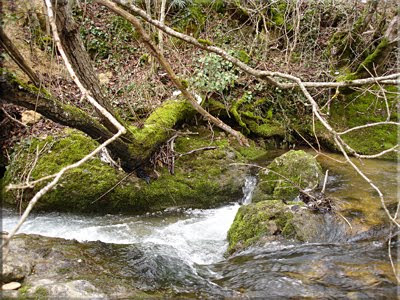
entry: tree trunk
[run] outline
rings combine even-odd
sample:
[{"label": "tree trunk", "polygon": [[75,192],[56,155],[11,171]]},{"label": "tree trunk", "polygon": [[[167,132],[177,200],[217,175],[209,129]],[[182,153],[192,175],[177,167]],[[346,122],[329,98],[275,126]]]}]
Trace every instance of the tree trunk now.
[{"label": "tree trunk", "polygon": [[[127,172],[137,171],[138,177],[144,177],[145,173],[143,172],[142,167],[148,164],[151,156],[161,145],[171,137],[174,132],[172,129],[180,122],[184,120],[193,110],[185,101],[170,100],[165,102],[151,114],[145,122],[142,129],[130,127],[133,132],[134,140],[128,144],[122,139],[118,139],[112,143],[107,147],[110,151],[114,159],[119,159],[121,162],[121,167]],[[14,76],[4,71],[0,79],[0,102],[12,103],[30,109],[34,109],[47,118],[52,120],[57,123],[77,129],[85,133],[95,140],[101,143],[112,137],[112,133],[94,118],[78,108],[70,105],[64,104],[48,94],[40,93],[37,89],[18,80]]]},{"label": "tree trunk", "polygon": [[0,27],[0,44],[7,52],[14,61],[29,78],[36,87],[40,87],[40,80],[38,76],[33,69],[30,68],[30,67],[17,49],[12,42],[8,37],[1,26]]},{"label": "tree trunk", "polygon": [[76,72],[79,79],[83,85],[102,106],[107,108],[110,112],[109,105],[103,95],[99,81],[88,54],[84,48],[82,40],[80,36],[78,24],[73,19],[72,12],[68,4],[69,0],[53,0],[53,4],[55,8],[56,16],[56,23],[59,33],[62,45],[70,62],[74,67],[74,71]]},{"label": "tree trunk", "polygon": [[[80,109],[70,105],[64,104],[48,95],[41,94],[38,90],[17,80],[10,73],[3,73],[0,80],[0,102],[12,103],[30,109],[34,109],[47,118],[57,123],[77,129],[85,133],[92,138],[100,143],[105,141],[114,135],[109,131],[95,119]],[[132,155],[128,145],[120,139],[107,146],[114,157],[118,157],[121,161],[121,166],[125,171],[130,172],[145,163]]]},{"label": "tree trunk", "polygon": [[[72,66],[74,66],[74,70],[82,84],[98,102],[102,106],[115,117],[116,116],[110,104],[105,98],[101,88],[100,83],[89,56],[84,47],[80,34],[78,25],[74,20],[72,14],[72,8],[70,2],[67,0],[52,0],[55,9],[56,17],[56,23],[59,33],[62,46]],[[112,132],[116,132],[117,130],[111,122],[100,113],[97,113],[106,127]]]},{"label": "tree trunk", "polygon": [[[163,26],[165,22],[166,8],[166,0],[162,0],[161,2],[160,17],[160,22]],[[158,39],[160,52],[163,53],[164,48],[163,45],[163,34],[162,30],[159,29],[158,32]]]}]

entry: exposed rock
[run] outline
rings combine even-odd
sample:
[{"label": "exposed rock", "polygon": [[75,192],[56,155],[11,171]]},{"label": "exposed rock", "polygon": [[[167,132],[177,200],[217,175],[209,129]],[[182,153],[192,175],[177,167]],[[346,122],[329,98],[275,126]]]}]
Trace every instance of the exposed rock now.
[{"label": "exposed rock", "polygon": [[269,200],[243,206],[240,208],[228,233],[228,240],[229,244],[228,253],[232,254],[233,252],[244,249],[250,246],[260,242],[272,241],[278,239],[292,239],[300,241],[311,241],[319,234],[323,220],[322,215],[315,214],[297,202],[293,202],[288,205],[284,204],[281,200]]},{"label": "exposed rock", "polygon": [[42,115],[34,111],[30,110],[25,110],[27,111],[22,112],[21,117],[21,122],[26,125],[32,125],[38,122],[42,117]]},{"label": "exposed rock", "polygon": [[2,290],[15,290],[20,288],[21,287],[21,283],[17,282],[9,282],[9,283],[2,285]]},{"label": "exposed rock", "polygon": [[[147,294],[138,290],[143,283],[135,278],[140,278],[132,267],[130,271],[131,276],[127,276],[124,270],[127,262],[120,259],[118,252],[122,248],[118,245],[106,244],[98,242],[84,243],[56,238],[51,238],[34,235],[21,235],[14,236],[10,243],[10,251],[3,264],[3,268],[13,269],[16,262],[34,267],[28,272],[24,272],[22,277],[19,271],[1,279],[5,283],[9,283],[10,278],[18,278],[22,285],[18,292],[12,291],[3,291],[3,296],[7,298],[62,299],[99,299],[135,297],[143,297]],[[133,246],[125,246],[135,253],[137,257],[141,257],[140,252]]]},{"label": "exposed rock", "polygon": [[313,156],[301,150],[297,151],[292,150],[275,159],[265,170],[260,171],[259,176],[259,181],[255,190],[253,198],[253,202],[257,202],[272,199],[282,199],[288,201],[293,200],[299,193],[299,188],[305,190],[312,190],[317,187],[323,178],[322,168]]},{"label": "exposed rock", "polygon": [[112,72],[108,71],[110,72],[100,73],[99,72],[98,77],[101,84],[107,85],[110,81],[113,75]]}]

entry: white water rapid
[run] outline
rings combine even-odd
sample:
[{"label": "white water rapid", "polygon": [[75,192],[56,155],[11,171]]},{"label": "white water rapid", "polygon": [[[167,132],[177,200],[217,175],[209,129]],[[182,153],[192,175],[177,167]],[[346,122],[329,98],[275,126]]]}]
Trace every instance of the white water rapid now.
[{"label": "white water rapid", "polygon": [[[102,216],[93,216],[56,213],[50,213],[32,214],[21,228],[19,233],[33,234],[68,239],[74,239],[81,242],[86,241],[95,241],[99,240],[106,243],[129,244],[140,244],[146,247],[161,249],[165,252],[174,253],[190,265],[197,264],[210,264],[223,260],[223,256],[227,246],[226,235],[240,206],[237,202],[220,208],[200,210],[186,210],[180,213],[164,213],[141,216],[108,215]],[[18,215],[10,210],[3,210],[3,231],[9,231],[17,224]],[[248,177],[243,188],[244,195],[241,202],[248,204],[251,200],[251,195],[255,185],[255,177]]]}]

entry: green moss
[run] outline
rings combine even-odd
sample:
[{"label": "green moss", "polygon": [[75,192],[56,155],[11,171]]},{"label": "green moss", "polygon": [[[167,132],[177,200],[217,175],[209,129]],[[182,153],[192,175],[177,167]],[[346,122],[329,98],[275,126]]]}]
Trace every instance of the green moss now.
[{"label": "green moss", "polygon": [[285,134],[285,129],[279,124],[275,122],[269,121],[268,123],[260,124],[252,120],[245,121],[247,122],[249,130],[259,136],[269,138],[269,137],[278,136],[284,136]]},{"label": "green moss", "polygon": [[211,98],[207,100],[206,104],[210,111],[221,110],[225,111],[226,109],[225,105],[221,102]]},{"label": "green moss", "polygon": [[[39,210],[94,212],[112,212],[139,213],[164,209],[173,206],[200,208],[212,207],[238,199],[242,196],[242,187],[246,173],[246,168],[232,163],[246,161],[244,157],[234,148],[224,134],[216,132],[212,143],[204,131],[200,136],[180,137],[175,141],[175,150],[179,153],[186,153],[192,150],[207,146],[217,146],[216,150],[201,151],[176,159],[175,174],[171,175],[165,168],[158,170],[160,177],[148,184],[132,175],[116,187],[113,187],[126,175],[103,163],[96,157],[80,167],[68,171],[62,178],[57,186],[42,197],[35,208]],[[20,175],[29,170],[37,147],[43,151],[32,173],[31,180],[40,178],[58,171],[63,167],[77,161],[96,147],[97,143],[79,132],[72,130],[68,130],[63,137],[48,137],[42,140],[34,139],[21,144],[15,151],[12,161],[7,170],[5,180],[6,184],[20,182]],[[23,206],[44,184],[25,191],[23,200]],[[17,198],[13,191],[5,193],[6,203],[16,205]],[[157,122],[155,115],[149,119]]]},{"label": "green moss", "polygon": [[343,66],[344,64],[348,63],[352,55],[351,49],[348,47],[348,43],[349,33],[344,31],[338,31],[333,34],[328,43],[326,50],[324,51],[324,55],[328,58],[332,57],[332,55],[334,55],[338,56],[338,64],[339,66]]},{"label": "green moss", "polygon": [[171,129],[180,122],[182,122],[185,118],[190,116],[194,111],[190,104],[184,100],[168,100],[163,103],[163,105],[153,112],[146,120],[142,129],[140,129],[133,127],[129,127],[136,141],[135,146],[131,147],[132,154],[138,157],[148,157],[152,152],[155,146],[165,141],[171,134]]},{"label": "green moss", "polygon": [[247,64],[250,62],[250,57],[246,51],[242,50],[238,50],[236,53],[237,58],[244,63]]},{"label": "green moss", "polygon": [[264,98],[259,99],[251,103],[247,103],[248,99],[248,95],[246,92],[242,97],[232,104],[230,111],[238,124],[243,128],[244,133],[247,134],[253,133],[257,135],[262,137],[269,138],[275,136],[281,136],[285,135],[285,130],[282,125],[275,121],[271,120],[272,116],[272,108],[267,113],[267,118],[262,117],[255,114],[254,111],[256,107],[263,104],[267,100]]},{"label": "green moss", "polygon": [[266,236],[272,236],[281,235],[286,238],[297,238],[295,225],[293,223],[294,219],[293,214],[289,207],[279,200],[270,200],[240,207],[230,228],[227,237],[229,244],[227,253],[231,253],[246,248],[256,243],[262,238]]},{"label": "green moss", "polygon": [[[22,174],[31,168],[30,164],[33,160],[37,149],[41,150],[41,155],[36,165],[31,174],[31,180],[35,180],[56,173],[62,168],[78,161],[97,147],[98,143],[82,134],[74,130],[67,130],[63,138],[54,139],[53,137],[48,137],[43,140],[34,139],[21,144],[15,151],[16,154],[6,172],[6,184],[19,182]],[[97,157],[76,168],[72,169],[65,174],[55,188],[46,194],[36,205],[36,209],[47,210],[78,211],[84,211],[97,210],[91,206],[91,202],[98,198],[120,179],[123,175],[102,162]],[[35,188],[24,193],[23,206],[45,183],[36,184]],[[11,204],[15,204],[15,201],[20,201],[16,197],[15,191],[12,190],[5,193],[5,202]]]},{"label": "green moss", "polygon": [[50,93],[44,88],[42,87],[38,88],[32,84],[28,84],[20,79],[14,74],[3,68],[0,68],[0,74],[6,78],[10,83],[16,85],[19,89],[24,90],[31,94],[35,95],[35,97],[39,94],[44,96],[50,98],[52,97]]},{"label": "green moss", "polygon": [[189,80],[183,79],[180,81],[183,87],[183,88],[187,89],[189,86],[189,82],[187,81]]},{"label": "green moss", "polygon": [[[330,114],[329,123],[339,132],[353,127],[371,123],[385,121],[387,117],[385,103],[382,99],[378,99],[373,93],[367,92],[357,92],[342,96],[337,101],[333,101],[330,110]],[[388,149],[397,144],[398,138],[397,126],[389,125],[381,125],[357,130],[341,136],[349,145],[359,153],[369,155],[378,153],[384,150]],[[391,110],[390,121],[398,121],[399,115],[395,107],[398,100],[396,94],[397,90],[397,86],[386,86],[388,103]],[[318,137],[328,146],[337,151],[335,145],[327,143],[330,137],[325,128],[318,123],[316,127]],[[395,159],[398,157],[394,151],[383,156],[382,158]]]},{"label": "green moss", "polygon": [[139,59],[139,61],[141,64],[145,64],[149,62],[150,57],[148,53],[144,53],[146,54],[141,55]]},{"label": "green moss", "polygon": [[379,44],[371,54],[367,56],[364,60],[358,67],[355,73],[355,76],[362,74],[364,74],[367,72],[366,69],[371,71],[372,69],[373,71],[373,64],[382,56],[384,51],[385,51],[389,44],[389,42],[387,38],[383,38]]},{"label": "green moss", "polygon": [[[343,67],[344,71],[343,74],[337,77],[337,81],[344,81],[344,82],[358,79],[370,74],[366,71],[368,70],[372,71],[374,63],[376,64],[379,59],[381,59],[389,44],[388,40],[384,37],[379,44],[372,53],[365,58],[357,67],[356,71],[352,72]],[[346,88],[342,88],[342,93],[348,94],[350,90]]]},{"label": "green moss", "polygon": [[249,135],[250,131],[247,127],[247,125],[243,122],[241,117],[238,111],[238,108],[247,100],[246,95],[245,93],[244,96],[233,103],[231,108],[230,110],[236,121],[242,128],[247,135],[248,133]]},{"label": "green moss", "polygon": [[30,285],[24,285],[19,289],[18,290],[18,300],[21,300],[28,299],[28,293],[31,287]]},{"label": "green moss", "polygon": [[259,159],[260,158],[265,156],[267,152],[266,151],[265,149],[261,148],[254,144],[254,142],[250,144],[250,147],[238,147],[238,149],[237,149],[241,156],[247,161],[254,161]]},{"label": "green moss", "polygon": [[48,299],[48,296],[49,294],[46,288],[42,287],[37,287],[39,288],[36,288],[34,293],[33,295],[33,299],[38,300],[44,300]]},{"label": "green moss", "polygon": [[271,19],[272,21],[274,26],[279,27],[283,26],[285,23],[285,15],[287,7],[287,5],[286,1],[279,1],[270,6],[272,7],[270,9]]},{"label": "green moss", "polygon": [[208,40],[198,38],[200,39],[196,40],[201,44],[202,44],[206,46],[212,46],[213,44],[212,42]]},{"label": "green moss", "polygon": [[[314,214],[303,207],[301,208],[304,204],[300,202],[290,202],[286,205],[280,200],[269,200],[261,202],[254,203],[240,207],[228,232],[227,238],[229,243],[227,253],[228,254],[245,249],[253,245],[268,241],[284,239],[292,239],[303,242],[308,241],[312,241],[318,237],[321,233],[321,225],[324,218],[320,215]],[[297,210],[293,211],[291,206],[301,206]]]},{"label": "green moss", "polygon": [[[120,188],[120,193],[124,193],[127,200],[119,203],[117,207],[124,211],[124,205],[127,209],[134,206],[143,211],[152,210],[160,210],[171,206],[192,207],[204,208],[205,207],[213,207],[222,203],[226,203],[241,197],[241,189],[245,174],[244,169],[238,166],[230,166],[237,156],[229,145],[228,140],[218,136],[211,144],[209,139],[202,136],[194,137],[184,137],[177,138],[175,145],[175,151],[178,153],[186,153],[192,150],[207,146],[215,146],[219,148],[208,151],[200,151],[193,154],[181,157],[176,162],[174,175],[169,174],[166,169],[159,170],[161,176],[149,185],[139,182],[135,185],[140,185],[140,192],[132,188],[130,184],[125,185]],[[232,155],[227,154],[233,151]],[[233,158],[226,158],[231,155]]]}]

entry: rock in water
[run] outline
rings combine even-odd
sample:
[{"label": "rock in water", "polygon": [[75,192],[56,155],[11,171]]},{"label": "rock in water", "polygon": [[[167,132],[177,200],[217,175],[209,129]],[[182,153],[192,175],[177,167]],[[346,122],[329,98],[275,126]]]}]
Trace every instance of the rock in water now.
[{"label": "rock in water", "polygon": [[229,242],[228,255],[238,251],[244,250],[253,245],[278,240],[292,239],[297,241],[308,242],[312,241],[321,234],[319,233],[323,228],[323,216],[312,212],[305,207],[304,204],[296,204],[299,202],[290,202],[289,205],[285,204],[280,200],[268,200],[240,207],[240,208],[228,233],[227,237]]},{"label": "rock in water", "polygon": [[301,150],[297,151],[292,150],[276,158],[267,168],[259,173],[259,181],[255,190],[253,198],[253,202],[257,202],[265,200],[278,199],[288,201],[292,201],[299,193],[299,188],[305,190],[313,190],[318,186],[323,178],[322,168],[313,156]]}]

